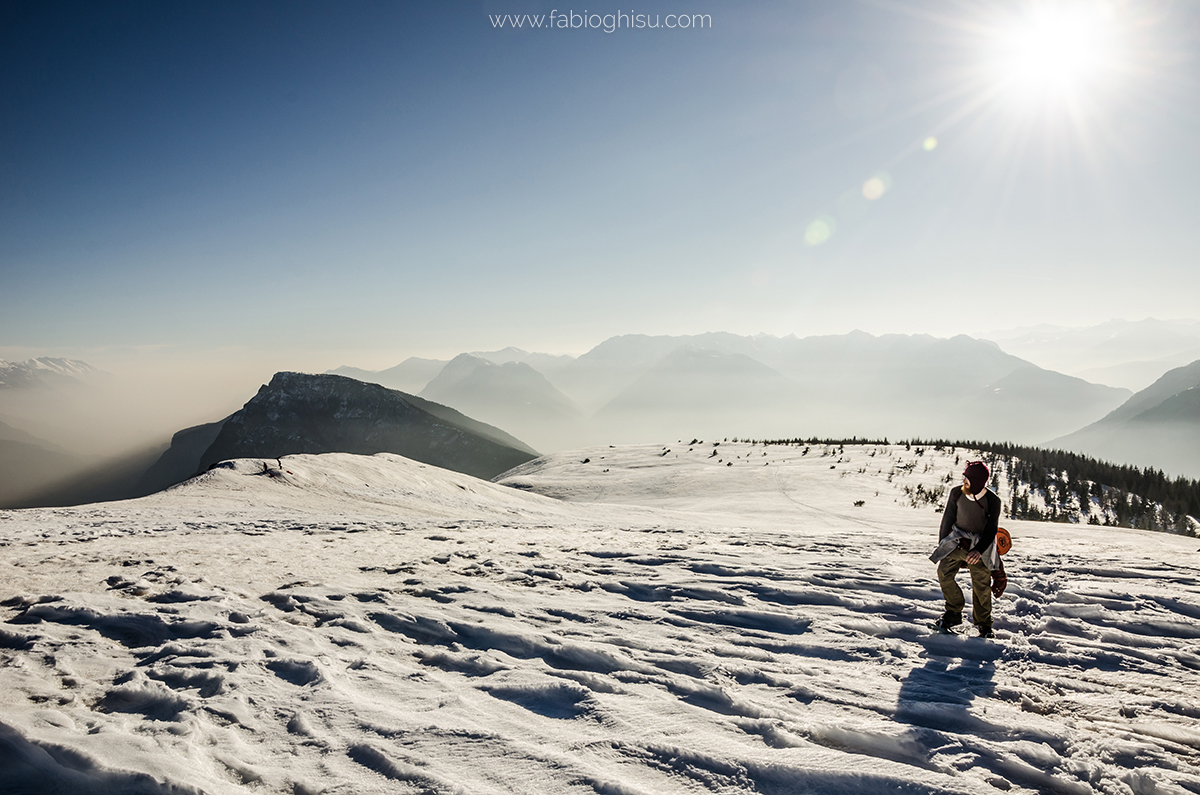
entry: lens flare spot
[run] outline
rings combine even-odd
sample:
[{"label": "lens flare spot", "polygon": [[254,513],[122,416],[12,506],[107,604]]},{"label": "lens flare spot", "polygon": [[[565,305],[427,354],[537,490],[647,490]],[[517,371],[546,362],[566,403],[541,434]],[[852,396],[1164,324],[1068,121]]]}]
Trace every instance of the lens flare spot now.
[{"label": "lens flare spot", "polygon": [[822,244],[828,240],[833,234],[836,228],[836,223],[833,218],[826,216],[821,216],[809,224],[805,232],[804,239],[807,246],[817,246]]},{"label": "lens flare spot", "polygon": [[863,197],[871,201],[877,200],[883,196],[891,186],[891,180],[889,175],[882,173],[868,179],[862,187],[862,193]]},{"label": "lens flare spot", "polygon": [[928,136],[923,143],[923,147],[925,151],[930,152],[937,148],[938,144],[938,139],[933,136]]}]

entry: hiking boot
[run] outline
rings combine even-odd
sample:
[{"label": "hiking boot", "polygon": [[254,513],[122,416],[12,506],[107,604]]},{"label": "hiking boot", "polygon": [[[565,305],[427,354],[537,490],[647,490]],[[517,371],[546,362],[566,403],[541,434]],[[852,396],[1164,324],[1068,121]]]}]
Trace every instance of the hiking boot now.
[{"label": "hiking boot", "polygon": [[947,611],[934,623],[934,628],[938,631],[944,633],[948,633],[952,632],[952,628],[962,623],[962,618],[961,614]]},{"label": "hiking boot", "polygon": [[982,625],[978,627],[978,634],[980,638],[991,639],[996,638],[991,624],[986,625]]}]

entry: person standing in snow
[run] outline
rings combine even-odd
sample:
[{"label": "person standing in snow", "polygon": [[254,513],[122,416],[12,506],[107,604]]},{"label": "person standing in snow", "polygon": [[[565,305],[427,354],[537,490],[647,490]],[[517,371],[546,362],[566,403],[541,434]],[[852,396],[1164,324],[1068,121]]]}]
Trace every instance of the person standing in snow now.
[{"label": "person standing in snow", "polygon": [[982,461],[970,461],[963,470],[963,483],[951,490],[941,523],[938,547],[930,559],[938,563],[938,578],[945,600],[945,612],[935,625],[940,631],[947,632],[962,622],[965,597],[955,578],[959,570],[965,566],[971,575],[972,587],[972,619],[981,637],[994,638],[992,623],[993,572],[997,572],[997,591],[1002,591],[1003,570],[995,542],[1002,507],[999,497],[986,486],[991,473]]}]

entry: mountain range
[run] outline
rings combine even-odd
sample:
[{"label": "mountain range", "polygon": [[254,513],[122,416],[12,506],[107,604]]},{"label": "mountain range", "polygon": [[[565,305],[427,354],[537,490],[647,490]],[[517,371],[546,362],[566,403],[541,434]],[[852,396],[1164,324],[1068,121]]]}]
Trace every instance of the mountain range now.
[{"label": "mountain range", "polygon": [[[623,335],[609,339],[579,357],[531,353],[515,348],[463,354],[449,360],[410,358],[390,370],[375,372],[346,367],[325,376],[279,373],[235,414],[190,427],[112,458],[87,458],[38,438],[41,428],[18,414],[0,416],[0,505],[58,505],[124,498],[161,490],[222,459],[248,455],[267,458],[298,452],[391,452],[487,478],[538,453],[598,444],[677,440],[687,437],[970,438],[1057,446],[1120,462],[1200,475],[1200,377],[1195,364],[1173,371],[1136,395],[1045,369],[1004,351],[995,343],[962,336],[945,339],[922,335],[743,336],[720,332],[686,336]],[[104,375],[83,361],[41,359],[4,366],[8,386],[0,392],[0,410],[18,405],[74,406],[78,397],[56,404],[52,396],[88,393],[58,386],[92,383]],[[392,391],[385,383],[404,383],[410,390]]]},{"label": "mountain range", "polygon": [[[329,370],[326,374],[338,374],[414,394],[420,393],[448,364],[449,360],[410,357],[398,365],[384,370],[375,371],[349,366],[342,366]],[[530,365],[540,373],[554,373],[573,362],[575,357],[568,355],[558,355],[530,352],[510,346],[501,350],[488,352],[472,351],[468,355],[499,365],[518,363]]]},{"label": "mountain range", "polygon": [[1200,477],[1200,359],[1188,365],[1170,370],[1151,385],[1099,420],[1075,432],[1053,440],[1050,445],[1081,452],[1101,458],[1161,469],[1195,478]]},{"label": "mountain range", "polygon": [[83,361],[62,358],[42,357],[33,358],[20,362],[10,362],[0,359],[0,390],[33,389],[85,384],[103,380],[111,376]]},{"label": "mountain range", "polygon": [[607,442],[631,442],[691,435],[871,435],[994,438],[1034,443],[1079,429],[1120,405],[1130,393],[1044,369],[1002,351],[996,344],[961,336],[945,340],[924,335],[872,335],[859,331],[844,335],[797,338],[714,333],[686,336],[627,335],[610,338],[572,361],[556,360],[552,371],[539,373],[526,353],[524,362],[495,365],[479,355],[464,355],[445,365],[419,394],[510,429],[550,450]]},{"label": "mountain range", "polygon": [[[714,354],[701,358],[692,353],[685,373],[679,369],[678,353],[662,359],[638,378],[653,378],[661,389],[648,389],[645,380],[625,389],[599,412],[606,417],[631,400],[628,391],[638,392],[644,416],[654,415],[659,425],[678,425],[671,417],[675,407],[686,406],[693,417],[705,405],[712,413],[703,434],[714,434],[719,426],[742,429],[740,434],[762,435],[773,429],[796,435],[850,436],[856,434],[1001,438],[1034,442],[1053,436],[1056,428],[1078,428],[1084,418],[1097,417],[1119,404],[1129,393],[1047,371],[1000,350],[996,346],[964,336],[942,339],[921,335],[888,335],[876,337],[860,331],[845,335],[803,338],[745,337],[717,334],[686,338],[683,344]],[[749,375],[748,361],[757,362],[774,372],[757,371],[753,377],[760,385],[741,391],[729,384],[731,367]]]},{"label": "mountain range", "polygon": [[1200,359],[1200,322],[1192,320],[1160,320],[1150,318],[1138,321],[1115,319],[1091,327],[1071,328],[1049,325],[989,333],[983,337],[995,341],[1007,351],[1044,367],[1096,382],[1138,391],[1148,386],[1168,370]]}]

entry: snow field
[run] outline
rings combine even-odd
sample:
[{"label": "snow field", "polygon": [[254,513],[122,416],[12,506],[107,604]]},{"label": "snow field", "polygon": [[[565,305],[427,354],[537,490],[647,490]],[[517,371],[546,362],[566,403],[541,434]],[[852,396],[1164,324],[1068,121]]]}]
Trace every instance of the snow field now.
[{"label": "snow field", "polygon": [[923,625],[942,612],[930,554],[940,518],[929,505],[912,508],[909,492],[957,478],[956,453],[852,446],[831,450],[708,442],[704,445],[602,447],[539,459],[490,484],[392,456],[295,456],[276,461],[239,461],[149,499],[76,508],[0,512],[0,661],[0,791],[52,785],[71,792],[394,792],[735,793],[1200,792],[1200,627],[1196,539],[1111,528],[1010,521],[1009,590],[995,608],[999,641],[931,635]]}]

